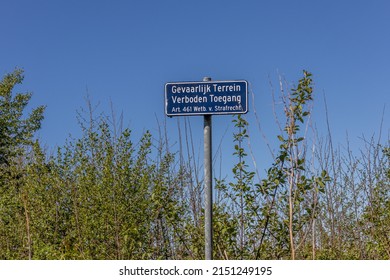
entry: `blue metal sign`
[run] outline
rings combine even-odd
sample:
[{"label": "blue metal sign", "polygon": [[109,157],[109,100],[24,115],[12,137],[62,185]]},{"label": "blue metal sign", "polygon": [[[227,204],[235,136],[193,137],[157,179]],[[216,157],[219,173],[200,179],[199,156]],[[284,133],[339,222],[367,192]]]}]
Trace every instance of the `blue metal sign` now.
[{"label": "blue metal sign", "polygon": [[165,112],[167,116],[209,115],[218,114],[245,114],[248,110],[248,83],[244,80],[237,80],[235,81],[216,81],[194,82],[174,82],[165,84]]}]

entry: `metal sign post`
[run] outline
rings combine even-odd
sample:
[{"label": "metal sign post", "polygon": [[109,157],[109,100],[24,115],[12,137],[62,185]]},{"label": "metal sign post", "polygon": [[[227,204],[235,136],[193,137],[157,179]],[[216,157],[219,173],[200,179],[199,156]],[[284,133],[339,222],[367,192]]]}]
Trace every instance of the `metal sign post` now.
[{"label": "metal sign post", "polygon": [[212,210],[213,203],[212,186],[212,115],[235,114],[245,114],[248,110],[248,83],[244,80],[220,81],[211,81],[211,78],[205,77],[202,82],[174,82],[165,84],[165,112],[168,117],[179,116],[203,115],[204,119],[204,175],[205,197],[205,260],[212,260],[213,256],[213,238],[212,221],[213,217]]},{"label": "metal sign post", "polygon": [[[212,260],[213,237],[212,220],[212,206],[213,202],[212,191],[212,115],[204,115],[204,175],[205,197],[205,260]],[[212,78],[205,77],[202,81],[210,81]]]}]

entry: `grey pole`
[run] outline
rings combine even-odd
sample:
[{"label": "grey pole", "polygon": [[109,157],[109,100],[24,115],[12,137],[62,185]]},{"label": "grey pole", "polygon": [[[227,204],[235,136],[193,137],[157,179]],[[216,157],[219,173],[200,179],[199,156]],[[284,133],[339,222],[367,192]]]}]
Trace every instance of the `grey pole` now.
[{"label": "grey pole", "polygon": [[[213,202],[212,195],[212,115],[204,115],[204,175],[205,197],[205,260],[212,260],[213,258],[212,250],[213,246],[212,216],[212,206]],[[205,77],[202,81],[211,81],[211,78]]]}]

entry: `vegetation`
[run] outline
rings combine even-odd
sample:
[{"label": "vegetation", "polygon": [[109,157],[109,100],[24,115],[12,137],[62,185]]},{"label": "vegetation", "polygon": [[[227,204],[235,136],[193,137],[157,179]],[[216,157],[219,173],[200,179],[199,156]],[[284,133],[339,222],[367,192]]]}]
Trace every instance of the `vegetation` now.
[{"label": "vegetation", "polygon": [[[183,135],[180,129],[180,151],[170,152],[167,138],[161,133],[156,140],[147,130],[139,141],[133,141],[131,129],[119,129],[112,119],[103,115],[94,116],[91,109],[79,118],[82,136],[76,139],[71,139],[50,156],[33,137],[43,121],[44,106],[33,109],[26,119],[22,117],[32,94],[13,94],[15,86],[23,81],[23,70],[17,69],[2,79],[0,89],[0,259],[204,259],[203,196],[202,179],[193,154],[183,152],[193,150],[190,128],[185,120]],[[312,145],[316,149],[310,149],[307,134],[313,99],[312,75],[304,70],[303,77],[293,89],[282,91],[284,122],[276,138],[280,146],[264,178],[256,179],[257,170],[252,170],[248,161],[248,121],[241,115],[235,116],[233,121],[237,130],[232,139],[236,161],[232,170],[232,180],[214,180],[218,198],[214,204],[214,259],[390,259],[390,143],[383,144],[372,139],[365,139],[361,155],[355,155],[348,149],[345,154],[333,148],[330,136]]]}]

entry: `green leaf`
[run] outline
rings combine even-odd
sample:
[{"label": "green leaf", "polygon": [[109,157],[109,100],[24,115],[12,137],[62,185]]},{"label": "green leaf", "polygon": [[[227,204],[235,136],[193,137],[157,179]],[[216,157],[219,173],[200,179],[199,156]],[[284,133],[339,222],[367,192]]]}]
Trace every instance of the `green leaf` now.
[{"label": "green leaf", "polygon": [[278,135],[277,134],[277,138],[282,142],[283,142],[286,140],[282,137],[284,136]]}]

